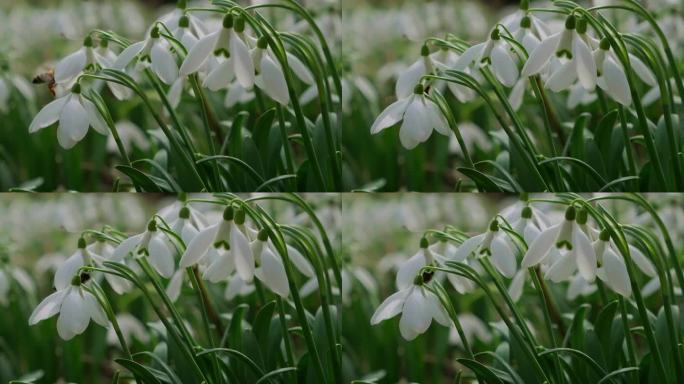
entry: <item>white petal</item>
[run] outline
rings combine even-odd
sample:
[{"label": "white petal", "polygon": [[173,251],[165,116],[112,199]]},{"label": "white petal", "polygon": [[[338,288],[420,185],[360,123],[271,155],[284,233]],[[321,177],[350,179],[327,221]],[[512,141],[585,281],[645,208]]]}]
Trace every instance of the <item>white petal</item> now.
[{"label": "white petal", "polygon": [[486,234],[481,234],[476,236],[475,236],[468,239],[461,244],[458,249],[454,255],[453,260],[461,262],[467,259],[474,252],[475,252],[478,247],[482,242]]},{"label": "white petal", "polygon": [[576,258],[578,269],[583,278],[589,282],[591,282],[595,279],[597,262],[595,253],[590,241],[587,236],[575,222],[573,228],[572,242],[573,248],[572,252]]},{"label": "white petal", "polygon": [[287,245],[287,250],[288,256],[290,260],[299,271],[303,274],[308,277],[315,277],[315,272],[312,265],[306,257],[295,248],[288,244]]},{"label": "white petal", "polygon": [[41,129],[49,126],[53,124],[58,120],[62,110],[70,97],[70,93],[51,102],[41,109],[35,117],[29,127],[29,133],[33,133]]},{"label": "white petal", "polygon": [[82,48],[66,57],[63,59],[56,65],[54,73],[54,78],[57,83],[64,83],[76,76],[84,69],[87,63],[86,48],[82,46]]},{"label": "white petal", "polygon": [[432,314],[425,296],[422,287],[413,287],[405,300],[402,311],[402,316],[400,320],[400,333],[406,340],[410,341],[420,334],[424,333],[428,329],[432,319]]},{"label": "white petal", "polygon": [[209,56],[215,48],[216,41],[218,38],[220,31],[218,31],[202,37],[189,51],[180,69],[180,76],[186,76],[197,71],[206,61]]},{"label": "white petal", "polygon": [[170,51],[159,43],[153,45],[151,52],[151,64],[154,71],[165,84],[172,85],[178,76],[178,67],[174,58]]},{"label": "white petal", "polygon": [[108,127],[102,116],[97,108],[94,103],[84,97],[81,97],[81,102],[83,106],[87,112],[89,119],[90,125],[99,133],[105,135],[109,134]]},{"label": "white petal", "polygon": [[109,324],[107,317],[104,312],[104,311],[95,297],[91,293],[84,291],[83,296],[85,301],[86,309],[88,313],[90,318],[98,324],[106,328]]},{"label": "white petal", "polygon": [[171,250],[166,242],[160,237],[163,235],[155,235],[150,240],[148,248],[149,256],[149,260],[151,264],[157,271],[160,275],[166,278],[170,278],[173,274],[174,270],[174,258]]},{"label": "white petal", "polygon": [[87,133],[90,122],[87,112],[80,102],[78,97],[72,97],[65,105],[61,113],[60,118],[59,130],[63,130],[72,140],[79,141],[83,139]]},{"label": "white petal", "polygon": [[586,90],[592,90],[595,88],[597,79],[597,68],[591,52],[589,48],[583,40],[576,32],[573,39],[573,49],[574,61],[576,64],[577,74],[580,82]]},{"label": "white petal", "polygon": [[629,85],[625,74],[623,68],[616,63],[612,58],[605,58],[603,70],[603,78],[605,83],[606,91],[610,96],[618,102],[626,106],[630,105],[632,101]]},{"label": "white petal", "polygon": [[551,266],[545,273],[545,278],[557,283],[563,281],[567,280],[575,272],[576,268],[576,263],[573,256],[569,251],[568,253],[561,255]]},{"label": "white petal", "polygon": [[461,71],[470,65],[474,60],[478,60],[480,58],[482,51],[485,47],[485,43],[480,43],[472,46],[467,49],[463,53],[457,60],[454,64],[454,69]]},{"label": "white petal", "polygon": [[122,51],[114,63],[112,67],[115,69],[122,70],[141,52],[145,45],[147,41],[142,41],[131,45]]},{"label": "white petal", "polygon": [[230,236],[230,240],[231,254],[233,255],[237,272],[242,280],[246,282],[252,282],[254,271],[254,259],[248,239],[245,236],[237,227],[234,223],[231,225]]},{"label": "white petal", "polygon": [[414,255],[400,265],[395,280],[396,287],[401,290],[412,286],[419,270],[426,265],[426,260],[423,249],[421,249]]},{"label": "white petal", "polygon": [[448,314],[436,295],[435,295],[430,292],[426,292],[425,298],[428,304],[428,308],[431,313],[432,318],[436,320],[440,324],[447,327],[451,326],[451,321]]},{"label": "white petal", "polygon": [[653,263],[637,248],[629,244],[629,250],[631,258],[635,265],[645,274],[650,277],[657,277],[657,272]]},{"label": "white petal", "polygon": [[263,278],[262,281],[273,291],[285,299],[289,294],[289,287],[287,277],[284,266],[280,258],[273,254],[269,249],[265,249],[261,256],[262,262],[260,270],[263,274]]},{"label": "white petal", "polygon": [[427,113],[427,109],[421,97],[415,97],[407,108],[402,125],[399,132],[401,144],[407,149],[413,149],[420,143],[426,141],[430,136],[432,132],[429,116]]},{"label": "white petal", "polygon": [[[221,281],[226,280],[232,273],[235,269],[235,265],[234,260],[232,254],[228,251],[218,256],[206,269],[203,274],[203,278],[213,283],[217,283]],[[242,281],[239,277],[235,277],[241,281]]]},{"label": "white petal", "polygon": [[513,108],[517,111],[521,107],[524,97],[525,86],[526,78],[521,77],[517,82],[513,88],[508,98],[509,102]]},{"label": "white petal", "polygon": [[411,288],[407,289],[401,290],[393,294],[384,300],[376,310],[373,315],[371,319],[371,325],[375,325],[379,323],[384,320],[389,319],[401,313],[402,309],[405,299],[411,291]]},{"label": "white petal", "polygon": [[85,265],[84,258],[81,250],[77,250],[76,252],[61,264],[59,266],[56,271],[54,279],[54,286],[57,290],[61,290],[67,288],[71,285],[71,280],[76,274],[79,269]]},{"label": "white petal", "polygon": [[635,73],[647,84],[654,87],[658,85],[657,81],[652,71],[648,68],[644,62],[634,55],[630,53],[629,56],[631,66]]},{"label": "white petal", "polygon": [[544,230],[539,235],[530,245],[521,263],[521,268],[528,268],[538,264],[544,260],[544,259],[549,253],[552,247],[554,247],[556,240],[562,224],[557,224]]},{"label": "white petal", "polygon": [[68,340],[79,334],[83,333],[89,324],[90,318],[90,314],[87,309],[85,301],[83,297],[81,297],[80,288],[70,288],[64,298],[57,323],[58,333],[63,340]]},{"label": "white petal", "polygon": [[394,102],[385,109],[376,119],[371,128],[371,134],[376,134],[383,130],[396,124],[402,120],[408,104],[411,98],[404,98]]},{"label": "white petal", "polygon": [[544,67],[555,52],[562,33],[559,32],[541,42],[530,55],[522,70],[521,75],[524,77],[528,77],[536,74],[542,71]]},{"label": "white petal", "polygon": [[507,87],[511,87],[515,85],[515,83],[518,78],[518,68],[507,50],[499,44],[497,44],[491,53],[492,67],[496,76],[503,85]]},{"label": "white petal", "polygon": [[178,77],[169,90],[167,96],[168,100],[172,107],[177,108],[180,103],[182,97],[182,93],[184,85],[184,77]]},{"label": "white petal", "polygon": [[398,99],[402,99],[411,95],[422,76],[426,74],[426,70],[423,57],[421,57],[406,70],[399,75],[395,87],[395,94]]},{"label": "white petal", "polygon": [[447,121],[438,105],[431,100],[426,98],[425,101],[428,115],[432,124],[432,128],[433,128],[439,133],[446,136],[449,136],[450,132]]},{"label": "white petal", "polygon": [[559,92],[563,90],[567,89],[574,83],[577,78],[576,64],[575,63],[576,59],[573,59],[566,62],[556,69],[546,81],[545,86],[554,92]]},{"label": "white petal", "polygon": [[244,88],[249,89],[253,87],[255,71],[254,66],[249,50],[243,41],[232,31],[230,41],[230,51],[234,66],[237,79]]},{"label": "white petal", "polygon": [[219,228],[219,224],[215,224],[199,232],[187,246],[187,247],[181,258],[179,265],[180,268],[186,268],[195,264],[205,255],[211,246],[212,246]]},{"label": "white petal", "polygon": [[632,291],[629,277],[626,266],[623,260],[611,250],[609,248],[604,254],[604,263],[603,268],[605,275],[605,281],[608,286],[616,292],[625,297],[629,297]]},{"label": "white petal", "polygon": [[217,91],[228,87],[233,79],[235,75],[233,70],[233,66],[232,59],[228,59],[218,64],[210,73],[204,80],[203,86],[213,91]]},{"label": "white petal", "polygon": [[65,290],[60,290],[53,293],[44,299],[34,310],[31,315],[29,319],[29,325],[34,325],[39,322],[43,320],[47,319],[53,316],[59,312],[61,307],[62,303],[64,297],[68,291],[68,289],[63,289]]},{"label": "white petal", "polygon": [[492,261],[495,266],[505,277],[512,278],[516,271],[516,259],[514,254],[507,244],[500,236],[496,236],[491,245],[491,253]]},{"label": "white petal", "polygon": [[514,276],[508,289],[509,294],[516,303],[521,297],[523,293],[524,289],[525,275],[527,271],[524,269],[520,269]]},{"label": "white petal", "polygon": [[280,65],[275,63],[268,55],[263,55],[261,62],[261,74],[263,82],[263,89],[269,97],[271,97],[282,105],[287,106],[290,100],[288,87],[285,78],[284,74]]},{"label": "white petal", "polygon": [[288,65],[293,72],[305,83],[313,86],[315,81],[312,73],[298,57],[288,52],[286,54]]},{"label": "white petal", "polygon": [[179,297],[181,293],[184,274],[184,269],[178,269],[173,275],[166,289],[166,293],[169,298],[175,303]]},{"label": "white petal", "polygon": [[143,234],[138,234],[127,239],[121,242],[115,249],[111,256],[111,260],[115,262],[122,262],[129,254],[135,250],[143,236]]}]

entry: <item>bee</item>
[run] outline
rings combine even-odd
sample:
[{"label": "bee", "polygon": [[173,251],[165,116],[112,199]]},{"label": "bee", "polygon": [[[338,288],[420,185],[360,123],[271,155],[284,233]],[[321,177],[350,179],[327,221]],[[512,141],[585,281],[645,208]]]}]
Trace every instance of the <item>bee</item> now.
[{"label": "bee", "polygon": [[48,89],[53,96],[57,95],[55,91],[56,85],[54,74],[54,69],[50,69],[36,76],[32,81],[33,84],[47,84]]}]

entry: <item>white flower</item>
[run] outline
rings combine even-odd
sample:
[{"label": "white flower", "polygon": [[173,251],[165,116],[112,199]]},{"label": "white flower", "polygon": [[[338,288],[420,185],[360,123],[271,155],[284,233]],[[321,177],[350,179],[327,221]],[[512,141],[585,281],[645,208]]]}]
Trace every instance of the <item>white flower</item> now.
[{"label": "white flower", "polygon": [[242,86],[247,89],[251,89],[254,83],[255,72],[254,67],[248,47],[240,36],[244,30],[244,21],[241,17],[234,23],[233,15],[227,15],[224,19],[222,29],[202,37],[190,50],[180,69],[181,76],[186,76],[199,70],[211,55],[224,57],[225,59],[214,68],[205,80],[205,84],[229,84],[223,79],[229,79],[235,76]]},{"label": "white flower", "polygon": [[431,56],[427,46],[423,45],[421,49],[421,58],[420,58],[399,74],[395,86],[395,96],[399,99],[403,99],[411,95],[417,84],[419,84],[423,76],[434,73],[436,66]]},{"label": "white flower", "polygon": [[227,108],[231,108],[238,104],[245,104],[251,101],[255,98],[255,93],[242,87],[236,80],[228,86],[228,90],[225,97],[224,102],[224,106]]},{"label": "white flower", "polygon": [[[529,77],[540,73],[551,61],[550,73],[544,85],[555,93],[568,88],[578,79],[584,88],[588,90],[594,90],[597,79],[597,72],[595,63],[590,49],[583,37],[586,33],[586,21],[578,22],[575,16],[571,15],[567,19],[563,30],[552,35],[541,42],[531,53],[522,70],[522,77]],[[550,60],[555,56],[558,60]],[[575,27],[581,25],[581,29]]]},{"label": "white flower", "polygon": [[414,339],[428,329],[433,319],[447,327],[451,324],[448,315],[436,296],[430,291],[422,285],[412,285],[409,287],[401,290],[388,297],[376,310],[371,319],[371,325],[375,325],[384,320],[392,318],[400,313],[402,314],[399,326],[402,337],[409,341]]},{"label": "white flower", "polygon": [[136,258],[147,256],[150,263],[159,274],[166,278],[170,278],[174,272],[174,256],[175,250],[172,250],[171,245],[165,234],[157,229],[157,225],[155,220],[151,220],[146,231],[137,235],[130,237],[119,244],[114,251],[111,257],[112,261],[119,262],[123,261],[126,257],[131,254]]},{"label": "white flower", "polygon": [[495,76],[504,86],[509,87],[514,86],[518,78],[518,68],[512,55],[510,45],[501,37],[498,29],[493,29],[489,38],[486,42],[469,47],[460,57],[455,64],[455,69],[460,71],[474,63],[479,67],[490,66]]},{"label": "white flower", "polygon": [[54,286],[58,291],[69,287],[73,278],[77,275],[78,270],[83,266],[92,265],[92,258],[86,247],[86,243],[83,238],[79,238],[77,251],[58,266],[54,278]]},{"label": "white flower", "polygon": [[[60,313],[57,323],[57,327],[58,333],[62,339],[69,340],[75,336],[84,332],[88,325],[91,319],[104,327],[108,327],[108,321],[103,310],[95,297],[81,286],[80,281],[76,281],[69,286],[50,295],[41,302],[34,310],[29,319],[29,325],[34,325],[41,321]],[[76,276],[75,280],[80,279]]]},{"label": "white flower", "polygon": [[273,250],[268,241],[267,232],[263,230],[259,232],[257,239],[252,244],[252,250],[256,258],[257,267],[254,274],[262,283],[272,291],[286,299],[290,292],[285,268],[282,260]]},{"label": "white flower", "polygon": [[614,250],[609,240],[609,232],[605,229],[601,234],[599,239],[593,244],[597,258],[598,267],[596,276],[605,283],[612,290],[625,297],[629,297],[632,292],[629,275],[624,261]]},{"label": "white flower", "polygon": [[[629,83],[623,66],[610,47],[609,41],[605,39],[601,41],[598,49],[593,52],[593,56],[599,71],[599,76],[597,80],[597,85],[607,93],[612,98],[623,105],[628,106],[632,103],[632,98]],[[657,82],[652,72],[642,61],[632,54],[628,54],[630,64],[635,73],[646,83],[651,86],[657,86]]]},{"label": "white flower", "polygon": [[242,280],[248,283],[252,281],[254,274],[254,259],[248,238],[238,226],[244,224],[244,211],[238,209],[236,213],[232,207],[227,207],[224,212],[222,222],[205,228],[196,235],[188,245],[180,261],[180,268],[186,268],[197,263],[210,252],[215,253],[211,261],[204,273],[204,277],[213,282],[227,279],[235,268]]},{"label": "white flower", "polygon": [[597,285],[592,283],[587,282],[580,274],[576,274],[571,280],[566,293],[566,298],[571,301],[575,299],[580,296],[587,296],[593,294],[597,289]]},{"label": "white flower", "polygon": [[376,134],[385,129],[392,126],[398,122],[403,121],[399,131],[400,140],[403,146],[408,149],[413,149],[420,143],[425,141],[431,136],[433,128],[443,135],[449,136],[449,132],[448,125],[437,104],[424,94],[422,85],[418,84],[415,88],[414,93],[406,98],[397,101],[386,108],[377,118],[371,128],[371,133]]},{"label": "white flower", "polygon": [[133,44],[123,50],[114,63],[112,67],[119,70],[123,70],[135,59],[144,66],[150,65],[155,74],[166,84],[170,85],[174,83],[178,76],[178,67],[172,51],[171,45],[165,40],[161,39],[159,29],[156,27],[151,30],[150,35],[146,40]]},{"label": "white flower", "polygon": [[522,268],[529,268],[538,264],[545,260],[550,253],[566,249],[565,253],[559,255],[546,272],[545,277],[555,282],[567,280],[577,268],[580,273],[587,281],[592,282],[596,274],[596,255],[589,239],[575,219],[577,214],[575,207],[567,207],[564,220],[560,223],[549,227],[541,232],[530,245],[522,261]]},{"label": "white flower", "polygon": [[574,109],[580,105],[588,105],[592,103],[598,99],[596,93],[588,91],[582,87],[580,83],[576,83],[570,87],[570,90],[566,105],[568,109]]},{"label": "white flower", "polygon": [[[148,343],[150,336],[147,330],[144,326],[137,318],[132,315],[127,313],[117,314],[116,319],[119,325],[125,341],[130,344],[134,338],[143,343]],[[108,329],[106,336],[107,344],[111,346],[115,346],[120,347],[120,342],[113,327]]]},{"label": "white flower", "polygon": [[[257,41],[257,46],[252,52],[252,57],[257,75],[254,83],[270,97],[281,104],[286,106],[290,100],[289,92],[283,68],[273,52],[267,45],[267,41],[264,36]],[[290,68],[301,80],[307,84],[312,85],[314,81],[312,74],[297,57],[287,52],[287,61]]]},{"label": "white flower", "polygon": [[76,143],[84,138],[90,125],[99,133],[107,136],[108,130],[107,125],[95,105],[88,99],[81,94],[81,88],[78,83],[73,87],[71,92],[51,102],[41,109],[34,118],[29,127],[29,133],[34,133],[59,121],[57,132],[58,141],[63,148],[68,149],[72,148]]},{"label": "white flower", "polygon": [[111,52],[105,49],[97,51],[94,47],[92,36],[87,36],[84,41],[83,45],[80,49],[61,60],[55,67],[54,76],[55,82],[60,83],[66,83],[70,82],[76,77],[86,70],[98,67],[107,68],[113,64]]},{"label": "white flower", "polygon": [[470,238],[462,243],[455,255],[456,258],[465,260],[472,255],[476,258],[491,257],[492,262],[499,272],[507,278],[511,278],[515,275],[517,268],[517,263],[514,251],[510,248],[509,241],[506,234],[499,228],[499,224],[497,220],[493,220],[486,232]]},{"label": "white flower", "polygon": [[242,280],[238,274],[234,274],[229,280],[229,283],[226,287],[224,294],[224,298],[229,301],[233,299],[238,296],[247,296],[255,291],[255,285],[247,283],[243,280]]}]

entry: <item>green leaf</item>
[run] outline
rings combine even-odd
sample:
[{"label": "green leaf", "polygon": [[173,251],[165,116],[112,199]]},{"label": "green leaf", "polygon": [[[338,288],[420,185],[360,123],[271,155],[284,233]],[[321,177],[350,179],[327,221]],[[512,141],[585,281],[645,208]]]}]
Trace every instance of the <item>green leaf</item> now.
[{"label": "green leaf", "polygon": [[298,369],[295,367],[285,367],[283,368],[277,369],[268,373],[264,375],[258,380],[257,380],[255,384],[259,384],[278,376],[291,372],[295,371]]},{"label": "green leaf", "polygon": [[116,165],[115,168],[130,178],[133,184],[137,186],[146,192],[162,192],[163,190],[152,178],[151,176],[135,168],[129,166],[123,165]]},{"label": "green leaf", "polygon": [[475,169],[464,167],[460,167],[456,170],[462,173],[473,181],[476,185],[480,192],[502,192],[505,190],[513,190],[509,187],[505,188],[500,187],[499,183],[503,183],[508,184],[501,180],[497,182],[494,177],[485,174]]},{"label": "green leaf", "polygon": [[131,360],[119,358],[114,360],[114,361],[122,366],[128,370],[133,374],[138,377],[142,379],[144,383],[149,384],[162,384],[153,373],[151,369],[143,365]]},{"label": "green leaf", "polygon": [[472,359],[462,358],[457,358],[456,361],[465,366],[475,373],[479,377],[483,379],[486,383],[503,384],[505,380],[502,380],[501,376],[509,378],[505,382],[512,382],[509,376],[505,373],[501,371],[488,367],[477,361]]}]

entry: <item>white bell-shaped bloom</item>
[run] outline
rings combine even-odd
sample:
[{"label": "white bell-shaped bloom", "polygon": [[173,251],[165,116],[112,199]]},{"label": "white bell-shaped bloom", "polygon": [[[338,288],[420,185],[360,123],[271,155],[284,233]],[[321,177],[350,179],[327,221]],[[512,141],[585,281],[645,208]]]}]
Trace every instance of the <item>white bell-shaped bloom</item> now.
[{"label": "white bell-shaped bloom", "polygon": [[422,238],[420,242],[420,249],[416,254],[400,264],[396,275],[395,282],[397,289],[401,290],[410,287],[413,283],[419,272],[423,267],[435,264],[435,259],[428,245],[427,239]]},{"label": "white bell-shaped bloom", "polygon": [[104,312],[97,300],[92,294],[84,289],[80,284],[79,278],[77,276],[72,284],[67,287],[57,291],[45,298],[34,310],[29,319],[29,325],[34,325],[59,313],[60,315],[57,322],[57,328],[59,336],[65,340],[69,340],[75,336],[84,332],[89,324],[91,319],[104,327],[108,327],[108,321]]},{"label": "white bell-shaped bloom", "polygon": [[252,249],[256,258],[257,267],[255,270],[255,276],[268,288],[280,296],[286,298],[290,292],[287,276],[283,262],[279,256],[273,250],[268,241],[267,234],[264,230],[260,231],[257,239],[252,244]]},{"label": "white bell-shaped bloom", "polygon": [[[598,97],[595,92],[588,91],[578,83],[571,86],[566,105],[568,109],[574,109],[581,105],[587,105],[591,104],[596,101]],[[599,81],[597,78],[597,84]]]},{"label": "white bell-shaped bloom", "polygon": [[[105,241],[99,240],[86,247],[83,253],[88,255],[96,266],[103,266],[103,263],[107,261],[113,261],[112,257],[116,248]],[[133,283],[124,278],[108,273],[104,273],[104,278],[113,290],[118,294],[122,294],[130,291],[133,287]]]},{"label": "white bell-shaped bloom", "polygon": [[[126,343],[130,344],[135,339],[143,343],[147,343],[150,338],[150,334],[141,321],[131,314],[126,313],[116,314],[116,319]],[[121,347],[120,342],[113,327],[111,327],[107,330],[106,339],[108,345],[114,347]]]},{"label": "white bell-shaped bloom", "polygon": [[[652,295],[661,289],[661,286],[659,277],[654,277],[649,281],[642,287],[641,292],[642,296],[646,298]],[[675,295],[681,296],[683,293],[682,289],[678,285],[678,281],[676,272],[674,268],[669,270],[670,279],[674,286],[673,288]]]},{"label": "white bell-shaped bloom", "polygon": [[198,233],[188,245],[180,261],[180,268],[186,268],[196,264],[211,251],[218,253],[204,272],[204,276],[211,281],[225,280],[235,268],[241,279],[248,283],[252,281],[254,274],[254,258],[248,238],[238,226],[244,224],[244,211],[240,210],[235,212],[232,206],[224,210],[223,220],[219,223],[205,228]]},{"label": "white bell-shaped bloom", "polygon": [[248,90],[241,86],[238,81],[233,81],[228,87],[225,99],[224,100],[224,106],[227,108],[231,108],[239,104],[245,104],[250,102],[255,99],[255,94],[252,90]]},{"label": "white bell-shaped bloom", "polygon": [[474,45],[470,47],[460,56],[455,65],[455,69],[459,71],[474,64],[478,68],[489,66],[496,77],[505,87],[513,87],[518,79],[519,74],[517,65],[511,51],[510,45],[502,38],[498,29],[493,29],[489,38],[486,42]]},{"label": "white bell-shaped bloom", "polygon": [[263,40],[260,39],[259,44],[253,51],[253,60],[255,65],[255,69],[258,74],[255,78],[255,84],[261,89],[270,97],[282,105],[287,106],[290,100],[289,91],[283,69],[277,59],[269,49],[261,46]]},{"label": "white bell-shaped bloom", "polygon": [[29,127],[29,133],[34,133],[55,123],[59,122],[57,130],[57,136],[59,144],[66,149],[70,149],[78,142],[84,138],[90,125],[99,133],[107,136],[108,130],[107,125],[94,103],[82,95],[80,85],[76,84],[69,93],[51,102],[41,109],[34,118]]},{"label": "white bell-shaped bloom", "polygon": [[146,40],[133,44],[123,50],[114,63],[112,67],[118,70],[123,70],[135,60],[138,64],[142,64],[143,67],[149,65],[153,71],[165,84],[172,85],[178,77],[178,66],[171,46],[166,40],[161,38],[159,29],[156,27],[151,30],[150,35]]},{"label": "white bell-shaped bloom", "polygon": [[375,134],[402,121],[399,134],[401,143],[406,149],[413,149],[420,143],[424,142],[431,136],[433,129],[442,134],[448,137],[449,133],[448,125],[437,104],[424,94],[422,85],[418,84],[415,88],[414,93],[408,97],[397,101],[386,108],[377,118],[371,128],[371,134]]},{"label": "white bell-shaped bloom", "polygon": [[[465,254],[458,252],[458,248],[453,243],[446,241],[441,241],[431,245],[428,248],[438,266],[445,266],[446,262],[458,262],[466,265],[470,265],[470,262]],[[465,277],[450,273],[436,272],[434,278],[440,281],[445,274],[450,283],[458,293],[466,293],[472,291],[475,287],[475,283]],[[475,266],[471,266],[471,268],[479,268],[476,264]]]},{"label": "white bell-shaped bloom", "polygon": [[[598,68],[599,76],[597,82],[598,86],[606,92],[613,99],[623,105],[628,106],[632,104],[632,98],[628,79],[622,64],[611,49],[608,39],[601,40],[600,47],[593,52],[593,56]],[[657,86],[657,82],[651,70],[638,58],[632,54],[628,54],[629,60],[634,73],[646,83],[651,86]]]},{"label": "white bell-shaped bloom", "polygon": [[395,87],[395,95],[397,99],[403,99],[410,96],[413,92],[416,85],[420,83],[423,76],[435,73],[435,64],[426,45],[421,48],[421,57],[398,75]]},{"label": "white bell-shaped bloom", "polygon": [[112,261],[119,262],[123,261],[128,255],[132,255],[137,258],[147,256],[150,263],[159,274],[165,278],[169,278],[173,275],[175,268],[174,256],[175,252],[165,234],[157,229],[157,225],[155,220],[151,220],[146,231],[137,235],[130,237],[119,244],[114,251],[112,255]]},{"label": "white bell-shaped bloom", "polygon": [[422,285],[413,285],[397,292],[387,298],[383,302],[376,310],[371,319],[371,325],[375,325],[384,320],[389,319],[401,313],[402,314],[399,326],[402,337],[409,341],[414,339],[419,335],[427,331],[433,319],[442,325],[449,327],[450,323],[448,314],[439,301],[436,295]]},{"label": "white bell-shaped bloom", "polygon": [[576,220],[577,213],[575,207],[570,206],[566,211],[564,220],[560,223],[549,227],[543,230],[530,245],[522,261],[522,268],[528,268],[537,265],[546,259],[552,251],[567,250],[554,261],[546,272],[545,277],[556,282],[566,280],[578,269],[580,273],[587,281],[592,282],[596,275],[596,255],[588,237],[582,230]]},{"label": "white bell-shaped bloom", "polygon": [[58,290],[64,289],[70,286],[72,280],[80,268],[87,265],[92,265],[92,258],[88,250],[84,239],[81,237],[78,241],[78,250],[58,266],[54,278],[54,287]]},{"label": "white bell-shaped bloom", "polygon": [[66,83],[71,81],[86,70],[90,68],[94,70],[96,66],[106,68],[112,65],[111,55],[111,51],[105,50],[104,51],[95,49],[92,37],[88,35],[84,41],[83,45],[80,49],[64,58],[58,62],[55,68],[54,75],[55,82],[60,83]]},{"label": "white bell-shaped bloom", "polygon": [[513,278],[517,270],[517,262],[515,252],[511,249],[509,241],[504,231],[500,230],[498,220],[493,220],[486,232],[470,238],[463,242],[456,253],[456,259],[466,259],[470,257],[479,258],[490,257],[493,264],[502,275],[508,278]]},{"label": "white bell-shaped bloom", "polygon": [[574,300],[580,296],[587,296],[592,294],[597,291],[598,288],[596,284],[588,282],[578,273],[570,280],[566,294],[566,298],[570,301]]},{"label": "white bell-shaped bloom", "polygon": [[[242,86],[247,89],[251,89],[254,83],[255,73],[254,65],[247,45],[240,35],[244,30],[244,20],[240,17],[234,22],[233,15],[227,15],[224,19],[222,29],[202,37],[190,50],[180,69],[180,75],[185,76],[197,72],[211,56],[222,56],[226,58],[209,73],[208,77],[215,78],[221,80],[235,76]],[[211,80],[212,85],[219,80]]]},{"label": "white bell-shaped bloom", "polygon": [[229,282],[224,292],[224,298],[229,301],[239,296],[244,297],[249,295],[255,291],[255,285],[248,283],[241,279],[238,274],[234,274],[233,276],[229,278]]},{"label": "white bell-shaped bloom", "polygon": [[598,267],[596,276],[601,280],[611,289],[624,297],[629,297],[632,292],[629,275],[626,266],[625,262],[615,251],[610,241],[609,232],[604,229],[599,238],[593,245],[596,252]]},{"label": "white bell-shaped bloom", "polygon": [[[529,77],[542,72],[550,62],[554,65],[549,68],[549,75],[545,82],[545,86],[555,92],[567,89],[578,79],[584,88],[588,90],[594,90],[597,80],[597,72],[595,63],[590,49],[583,37],[586,33],[586,22],[580,22],[581,29],[577,28],[579,20],[572,14],[567,19],[563,30],[552,35],[544,40],[530,53],[529,57],[522,70],[522,77]],[[554,56],[559,60],[551,60]]]}]

